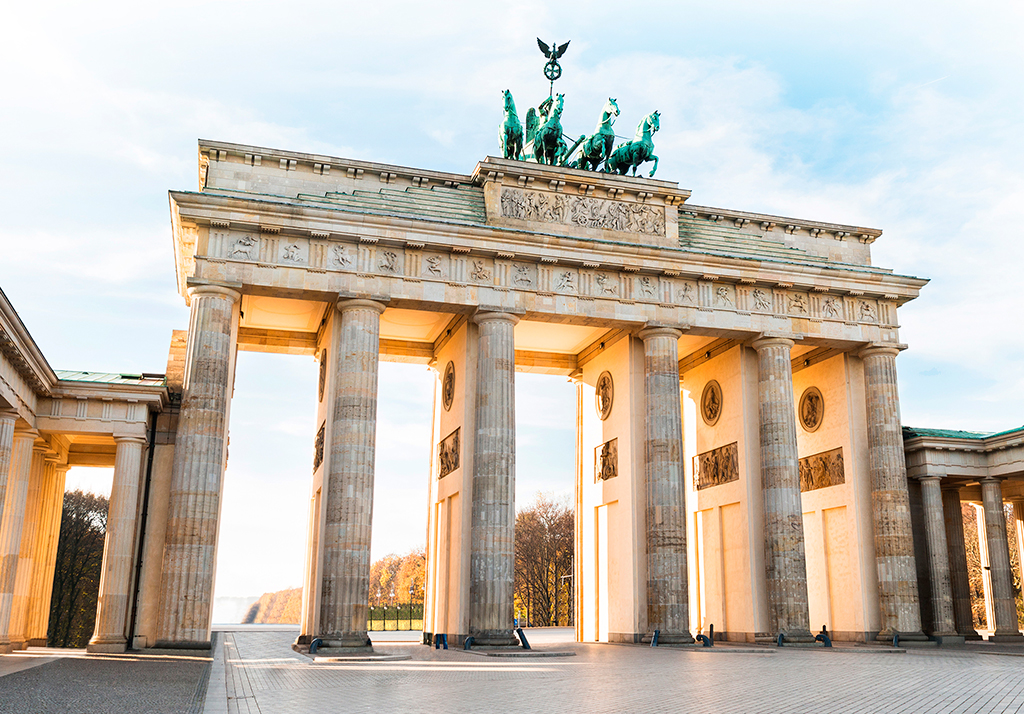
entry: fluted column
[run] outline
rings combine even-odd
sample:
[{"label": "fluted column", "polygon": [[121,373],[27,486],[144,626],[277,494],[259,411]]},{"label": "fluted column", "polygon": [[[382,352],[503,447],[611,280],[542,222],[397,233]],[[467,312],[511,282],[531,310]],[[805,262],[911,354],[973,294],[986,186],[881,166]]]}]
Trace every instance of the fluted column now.
[{"label": "fluted column", "polygon": [[44,457],[43,479],[40,487],[37,532],[33,547],[31,581],[30,580],[25,633],[27,646],[45,646],[47,642],[47,628],[49,617],[49,598],[52,587],[52,576],[49,572],[48,558],[51,546],[56,540],[58,534],[54,533],[54,504],[60,500],[55,491],[58,479],[58,459],[55,453],[51,452]]},{"label": "fluted column", "polygon": [[667,644],[694,642],[689,629],[685,494],[678,356],[678,340],[682,334],[681,330],[665,327],[649,327],[638,333],[644,345],[645,361],[645,448],[647,559],[647,632],[659,631],[659,642]]},{"label": "fluted column", "polygon": [[947,486],[942,492],[950,573],[951,591],[956,631],[967,639],[981,639],[974,627],[968,566],[967,562],[963,518],[960,495],[960,486]]},{"label": "fluted column", "polygon": [[367,627],[369,592],[371,521],[373,504],[378,375],[380,316],[386,305],[368,300],[340,300],[337,305],[340,327],[335,329],[336,341],[333,347],[335,374],[331,405],[333,419],[327,441],[330,456],[326,487],[326,518],[324,534],[319,635],[325,649],[369,646]]},{"label": "fluted column", "polygon": [[0,523],[2,523],[4,512],[4,506],[10,471],[17,413],[11,410],[0,410]]},{"label": "fluted column", "polygon": [[482,312],[473,317],[478,329],[478,350],[472,496],[469,629],[477,645],[515,645],[517,641],[512,632],[513,602],[515,495],[515,355],[513,333],[518,317],[510,313]]},{"label": "fluted column", "polygon": [[980,480],[992,587],[994,617],[995,621],[994,633],[989,637],[989,641],[1017,641],[1024,639],[1019,630],[1018,618],[1013,588],[1013,577],[1010,562],[1006,522],[1001,489],[1001,480],[997,478],[987,477]]},{"label": "fluted column", "polygon": [[956,636],[956,630],[953,606],[951,579],[940,480],[940,476],[925,475],[919,478],[922,496],[931,585],[934,627],[932,637],[949,637]]},{"label": "fluted column", "polygon": [[33,445],[30,471],[18,557],[17,574],[15,579],[13,603],[9,628],[9,637],[11,645],[14,649],[24,649],[27,645],[27,629],[31,587],[33,576],[35,547],[38,535],[41,494],[46,467],[47,446],[41,441]]},{"label": "fluted column", "polygon": [[131,580],[142,456],[146,439],[138,437],[115,437],[116,449],[114,474],[108,511],[106,532],[94,632],[87,649],[91,652],[123,652],[127,646],[126,620],[131,591]]},{"label": "fluted column", "polygon": [[3,517],[0,523],[0,654],[12,651],[10,636],[10,622],[13,610],[16,580],[33,451],[33,443],[39,435],[35,430],[28,429],[24,430],[17,429],[13,432],[3,503]]},{"label": "fluted column", "polygon": [[890,641],[896,631],[906,640],[927,640],[922,631],[912,528],[900,415],[896,368],[897,348],[890,346],[870,346],[859,353],[864,363],[869,467],[872,490],[872,507],[876,560],[880,597],[881,629],[877,637],[879,641]]},{"label": "fluted column", "polygon": [[30,625],[29,646],[45,646],[48,642],[48,630],[52,592],[63,507],[63,503],[68,465],[57,463],[55,467],[46,515],[48,524],[45,550],[41,556],[41,593],[39,597],[40,607],[36,613],[36,618]]},{"label": "fluted column", "polygon": [[163,574],[157,646],[174,648],[209,647],[212,599],[223,476],[227,454],[227,432],[233,379],[240,293],[221,286],[190,287],[191,307],[190,324],[186,354],[185,381],[174,450],[163,561]]},{"label": "fluted column", "polygon": [[809,629],[808,598],[796,427],[796,415],[792,382],[791,357],[792,340],[765,336],[751,343],[758,355],[758,384],[760,451],[765,537],[766,587],[771,633],[785,633],[789,641],[814,641]]}]

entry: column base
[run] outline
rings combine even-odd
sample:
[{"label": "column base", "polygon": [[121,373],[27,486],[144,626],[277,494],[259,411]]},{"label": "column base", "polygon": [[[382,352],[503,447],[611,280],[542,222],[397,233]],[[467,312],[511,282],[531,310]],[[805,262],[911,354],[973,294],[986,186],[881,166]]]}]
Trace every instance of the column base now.
[{"label": "column base", "polygon": [[980,641],[984,639],[977,631],[972,630],[966,633],[959,633],[968,641]]},{"label": "column base", "polygon": [[0,643],[0,654],[11,654],[14,650],[12,646],[9,642]]},{"label": "column base", "polygon": [[88,643],[86,649],[87,653],[113,653],[117,654],[124,653],[127,648],[127,641],[123,638],[119,640],[93,641]]},{"label": "column base", "polygon": [[965,644],[965,640],[964,636],[956,634],[934,634],[930,637],[940,646],[962,646]]},{"label": "column base", "polygon": [[[660,631],[658,637],[658,645],[667,645],[694,644],[695,640],[689,631],[676,632]],[[650,644],[653,639],[653,632],[649,632],[642,637],[640,642],[644,644]]]},{"label": "column base", "polygon": [[372,643],[366,631],[358,632],[336,633],[321,635],[319,637],[322,641],[318,650],[340,650],[355,651],[361,648],[365,651],[372,651]]},{"label": "column base", "polygon": [[152,649],[192,650],[210,650],[212,645],[210,640],[202,641],[185,641],[163,640],[158,640],[152,645]]},{"label": "column base", "polygon": [[32,638],[27,641],[27,647],[46,647],[48,643],[47,638]]},{"label": "column base", "polygon": [[987,638],[987,642],[1000,643],[1004,643],[1019,644],[1024,643],[1024,636],[1019,632],[1015,633],[1011,632],[996,632]]},{"label": "column base", "polygon": [[518,639],[513,633],[511,629],[507,630],[494,630],[471,633],[473,640],[472,647],[520,647],[521,645]]},{"label": "column base", "polygon": [[9,647],[13,651],[26,649],[27,645],[26,641],[21,639],[12,639],[9,643]]}]

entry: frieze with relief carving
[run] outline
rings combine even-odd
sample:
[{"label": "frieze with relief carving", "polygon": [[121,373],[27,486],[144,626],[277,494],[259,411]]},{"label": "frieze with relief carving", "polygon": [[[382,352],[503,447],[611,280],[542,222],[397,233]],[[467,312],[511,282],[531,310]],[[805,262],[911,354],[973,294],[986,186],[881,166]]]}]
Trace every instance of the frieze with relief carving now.
[{"label": "frieze with relief carving", "polygon": [[801,492],[805,492],[838,485],[845,483],[845,471],[842,447],[825,452],[799,459],[799,475]]},{"label": "frieze with relief carving", "polygon": [[665,213],[662,207],[589,197],[529,191],[505,187],[501,194],[501,213],[503,217],[521,220],[534,221],[659,236],[665,236]]},{"label": "frieze with relief carving", "polygon": [[438,446],[439,466],[438,478],[442,478],[456,470],[460,467],[460,428],[449,434]]},{"label": "frieze with relief carving", "polygon": [[738,442],[733,443],[705,452],[694,457],[694,478],[696,489],[699,490],[739,480],[738,457]]},{"label": "frieze with relief carving", "polygon": [[595,448],[595,484],[599,481],[606,480],[617,476],[617,438],[614,438]]}]

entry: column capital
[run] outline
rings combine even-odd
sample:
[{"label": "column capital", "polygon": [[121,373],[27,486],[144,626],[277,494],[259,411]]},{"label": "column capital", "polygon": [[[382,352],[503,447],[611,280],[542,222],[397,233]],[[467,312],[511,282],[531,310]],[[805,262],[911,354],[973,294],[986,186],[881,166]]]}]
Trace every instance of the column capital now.
[{"label": "column capital", "polygon": [[147,445],[149,440],[145,437],[133,435],[114,435],[113,437],[115,444],[128,443],[137,443],[143,445]]},{"label": "column capital", "polygon": [[665,325],[649,324],[639,331],[638,336],[641,340],[646,341],[651,338],[658,337],[670,337],[677,340],[683,335],[683,331],[677,327]]},{"label": "column capital", "polygon": [[1005,477],[999,476],[987,475],[978,479],[980,483],[1000,483],[1005,480]]},{"label": "column capital", "polygon": [[519,322],[520,318],[511,312],[495,311],[480,311],[473,315],[472,320],[477,324],[489,321],[503,321],[510,322],[513,326]]},{"label": "column capital", "polygon": [[344,312],[350,310],[362,309],[375,311],[378,315],[383,313],[387,305],[380,301],[358,298],[352,298],[341,296],[340,295],[336,303],[336,307],[339,311]]},{"label": "column capital", "polygon": [[923,473],[925,474],[919,474],[911,476],[919,481],[923,482],[928,481],[940,481],[946,476],[940,474]]},{"label": "column capital", "polygon": [[242,287],[242,283],[232,283],[229,285],[222,285],[215,283],[201,283],[195,280],[189,280],[187,291],[189,298],[198,297],[226,297],[232,302],[237,302],[242,299],[242,294],[238,289]]},{"label": "column capital", "polygon": [[758,351],[767,347],[784,346],[791,349],[795,345],[796,341],[792,338],[788,337],[773,335],[765,333],[759,336],[750,342],[750,346],[754,349]]},{"label": "column capital", "polygon": [[0,410],[0,420],[16,420],[19,416],[17,410],[4,408]]},{"label": "column capital", "polygon": [[856,353],[859,358],[863,359],[867,357],[890,355],[894,357],[907,348],[907,344],[895,343],[871,343],[861,349]]},{"label": "column capital", "polygon": [[16,427],[14,433],[14,439],[30,439],[34,441],[42,436],[38,431],[32,428],[20,428]]}]

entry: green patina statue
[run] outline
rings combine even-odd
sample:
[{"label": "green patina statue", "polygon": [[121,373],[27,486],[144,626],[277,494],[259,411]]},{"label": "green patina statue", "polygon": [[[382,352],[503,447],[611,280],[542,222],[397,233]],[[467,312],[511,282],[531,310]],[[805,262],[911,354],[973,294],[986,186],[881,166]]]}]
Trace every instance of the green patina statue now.
[{"label": "green patina statue", "polygon": [[534,159],[541,164],[558,165],[566,150],[565,144],[562,138],[562,128],[560,120],[563,109],[564,95],[560,93],[553,100],[549,97],[539,107],[540,118],[538,120],[539,125],[532,137]]},{"label": "green patina statue", "polygon": [[609,172],[625,175],[631,169],[634,176],[639,165],[647,161],[653,160],[655,164],[648,176],[653,177],[657,169],[658,157],[653,154],[654,147],[652,136],[660,127],[659,111],[654,111],[643,119],[638,126],[634,140],[621,145],[615,149],[607,161],[606,165]]},{"label": "green patina statue", "polygon": [[512,94],[509,90],[503,90],[504,104],[504,121],[500,128],[500,140],[504,159],[521,160],[524,143],[523,128],[518,117]]},{"label": "green patina statue", "polygon": [[594,170],[598,170],[601,164],[607,161],[612,151],[615,137],[613,127],[615,119],[620,113],[615,98],[609,98],[602,111],[602,115],[594,133],[585,139],[580,149],[580,155],[574,164],[575,168]]}]

